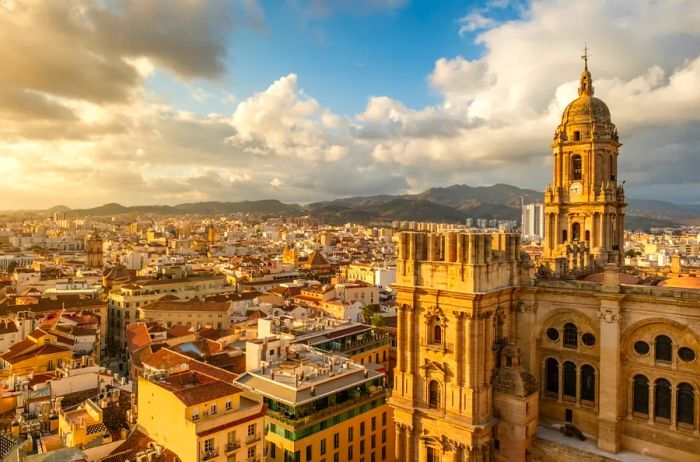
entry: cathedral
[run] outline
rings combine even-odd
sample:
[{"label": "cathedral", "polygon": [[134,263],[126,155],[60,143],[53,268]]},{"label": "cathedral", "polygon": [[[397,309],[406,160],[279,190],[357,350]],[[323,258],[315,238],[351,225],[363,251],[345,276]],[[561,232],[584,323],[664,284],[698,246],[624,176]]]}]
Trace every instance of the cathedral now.
[{"label": "cathedral", "polygon": [[[700,458],[699,394],[700,386],[700,291],[625,283],[622,265],[625,199],[617,168],[620,140],[607,105],[595,96],[586,55],[577,98],[566,107],[553,138],[553,181],[545,190],[545,237],[542,259],[534,262],[521,248],[518,234],[403,232],[399,238],[396,285],[398,311],[397,357],[391,401],[396,425],[396,461],[444,462],[616,460],[615,453],[635,453],[659,460],[696,461]],[[564,435],[578,435],[587,445],[567,443],[575,439]]]}]

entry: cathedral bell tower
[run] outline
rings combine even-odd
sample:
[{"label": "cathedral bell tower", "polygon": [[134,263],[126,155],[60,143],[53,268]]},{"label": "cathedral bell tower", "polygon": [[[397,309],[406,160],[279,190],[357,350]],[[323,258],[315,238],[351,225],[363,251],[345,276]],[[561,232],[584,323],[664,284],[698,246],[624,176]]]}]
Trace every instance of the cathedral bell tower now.
[{"label": "cathedral bell tower", "polygon": [[620,264],[623,250],[624,210],[626,205],[622,185],[618,183],[618,157],[620,144],[616,126],[612,123],[609,109],[603,101],[595,97],[591,74],[588,69],[588,52],[583,55],[584,69],[580,77],[578,97],[567,106],[563,113],[561,122],[555,132],[552,146],[554,159],[553,183],[547,186],[545,193],[545,236],[544,257],[551,266],[558,265],[559,270],[565,272],[582,271],[609,263]]}]

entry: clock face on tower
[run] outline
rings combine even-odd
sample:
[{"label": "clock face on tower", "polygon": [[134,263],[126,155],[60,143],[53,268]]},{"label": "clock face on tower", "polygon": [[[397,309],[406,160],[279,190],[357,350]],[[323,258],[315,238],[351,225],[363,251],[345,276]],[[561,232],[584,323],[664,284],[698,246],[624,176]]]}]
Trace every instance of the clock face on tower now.
[{"label": "clock face on tower", "polygon": [[582,190],[582,184],[578,182],[575,182],[570,185],[570,195],[573,196],[577,196],[581,194]]}]

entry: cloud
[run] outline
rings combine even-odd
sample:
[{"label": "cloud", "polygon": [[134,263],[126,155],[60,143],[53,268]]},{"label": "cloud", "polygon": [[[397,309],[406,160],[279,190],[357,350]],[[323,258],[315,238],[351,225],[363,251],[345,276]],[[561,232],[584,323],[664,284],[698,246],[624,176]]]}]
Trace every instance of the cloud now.
[{"label": "cloud", "polygon": [[[74,2],[0,2],[0,175],[21,180],[1,183],[2,208],[36,207],[64,203],[75,207],[117,201],[129,204],[276,198],[289,202],[307,202],[348,195],[410,192],[459,182],[480,185],[505,182],[542,190],[551,177],[551,137],[567,104],[576,97],[577,79],[581,71],[580,50],[586,41],[592,50],[591,67],[597,96],[608,104],[623,141],[620,172],[631,196],[696,201],[700,192],[698,163],[700,128],[700,4],[691,1],[616,3],[593,1],[582,4],[561,0],[536,0],[514,20],[478,26],[473,40],[484,51],[477,57],[437,55],[425,85],[437,96],[435,104],[416,108],[384,95],[370,95],[362,112],[343,116],[304,91],[304,74],[284,74],[257,93],[224,98],[225,113],[199,114],[152,94],[145,86],[151,75],[167,72],[196,98],[212,102],[222,96],[210,84],[225,77],[228,33],[245,22],[263,28],[265,14],[256,2],[235,2],[245,8],[237,12],[224,2],[104,2],[81,0]],[[332,14],[348,10],[350,2],[297,2],[327,10]],[[364,2],[365,11],[394,11],[405,2]],[[158,16],[164,23],[162,28],[150,27]],[[507,7],[494,2],[489,8]]]},{"label": "cloud", "polygon": [[497,21],[491,18],[485,17],[481,12],[473,11],[459,19],[459,34],[463,35],[469,32],[486,29],[493,27],[497,24]]}]

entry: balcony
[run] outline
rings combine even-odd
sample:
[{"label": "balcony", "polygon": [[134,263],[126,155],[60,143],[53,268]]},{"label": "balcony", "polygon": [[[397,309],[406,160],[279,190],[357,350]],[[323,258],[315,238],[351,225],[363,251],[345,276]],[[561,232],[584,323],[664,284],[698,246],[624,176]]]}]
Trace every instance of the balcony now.
[{"label": "balcony", "polygon": [[261,440],[261,434],[259,433],[255,433],[257,434],[247,436],[246,440],[246,444],[249,445],[253,444]]},{"label": "balcony", "polygon": [[421,338],[421,346],[426,349],[436,351],[446,352],[450,352],[454,351],[454,347],[452,343],[448,342],[435,342],[429,341],[425,338]]},{"label": "balcony", "polygon": [[201,456],[201,461],[205,461],[213,459],[219,456],[219,452],[218,448],[214,448],[214,449],[206,451],[203,452]]},{"label": "balcony", "polygon": [[234,451],[240,448],[242,446],[241,445],[239,441],[233,441],[235,442],[230,442],[226,444],[226,452],[229,453]]},{"label": "balcony", "polygon": [[380,335],[373,335],[362,339],[344,343],[336,342],[331,343],[329,347],[325,348],[321,348],[332,352],[337,352],[349,355],[353,355],[374,349],[389,343],[390,339],[388,335],[384,334]]},{"label": "balcony", "polygon": [[276,420],[282,424],[297,429],[317,422],[339,413],[372,402],[383,394],[387,399],[390,395],[392,390],[387,390],[382,387],[376,387],[376,389],[352,400],[352,402],[344,401],[328,407],[318,410],[307,415],[298,417],[289,415],[286,412],[274,411],[268,408],[266,416]]}]

